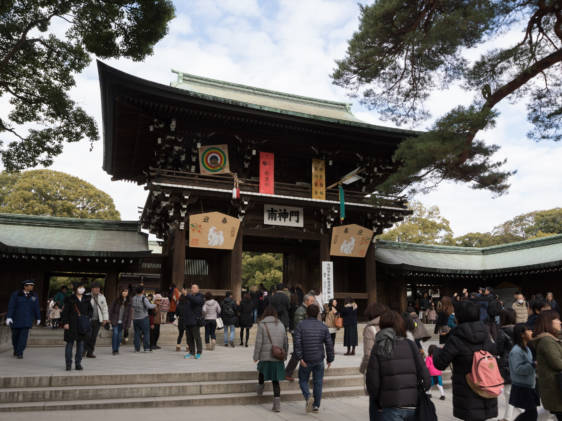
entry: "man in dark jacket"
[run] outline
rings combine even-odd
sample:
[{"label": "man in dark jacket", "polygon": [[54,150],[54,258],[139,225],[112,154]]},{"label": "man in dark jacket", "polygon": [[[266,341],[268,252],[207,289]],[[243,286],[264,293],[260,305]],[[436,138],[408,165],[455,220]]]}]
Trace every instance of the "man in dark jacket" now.
[{"label": "man in dark jacket", "polygon": [[26,347],[29,331],[35,320],[38,326],[41,322],[39,302],[38,297],[32,292],[36,282],[32,280],[23,281],[22,289],[13,293],[10,298],[6,318],[6,323],[11,329],[12,333],[13,355],[19,359],[23,359],[23,353]]},{"label": "man in dark jacket", "polygon": [[234,343],[235,328],[237,321],[237,315],[238,307],[236,303],[232,298],[232,292],[227,290],[226,295],[221,306],[221,317],[223,321],[224,327],[224,346],[228,347],[229,343],[232,348],[236,347]]},{"label": "man in dark jacket", "polygon": [[199,292],[199,288],[197,284],[193,284],[191,287],[191,293],[187,295],[190,307],[190,311],[184,321],[186,329],[188,345],[191,353],[187,353],[184,358],[190,358],[192,353],[195,351],[195,359],[199,359],[202,353],[202,344],[200,332],[200,328],[203,324],[202,308],[204,303],[204,296]]},{"label": "man in dark jacket", "polygon": [[289,298],[287,294],[283,292],[283,284],[278,284],[276,290],[275,294],[270,298],[270,304],[277,310],[279,320],[282,322],[286,330],[289,328],[289,322],[290,302]]},{"label": "man in dark jacket", "polygon": [[[322,393],[322,386],[324,371],[324,358],[326,357],[328,369],[334,360],[334,349],[329,330],[321,321],[317,320],[319,310],[317,305],[309,305],[307,308],[307,318],[298,324],[294,333],[294,350],[297,360],[300,360],[299,375],[299,384],[304,397],[306,401],[306,412],[318,412],[320,406]],[[311,397],[308,384],[311,372],[313,376],[313,398]]]},{"label": "man in dark jacket", "polygon": [[[306,318],[307,308],[310,304],[314,304],[315,300],[314,296],[306,294],[303,299],[303,303],[296,309],[293,320],[293,324],[295,328]],[[293,348],[293,352],[289,361],[285,369],[286,379],[288,381],[294,381],[293,374],[295,369],[299,362]],[[293,336],[293,347],[295,342],[294,339],[294,333]]]},{"label": "man in dark jacket", "polygon": [[477,351],[484,350],[496,355],[496,345],[491,341],[488,328],[480,319],[480,305],[469,301],[458,304],[455,314],[459,324],[451,333],[443,349],[437,350],[433,357],[434,366],[440,370],[445,370],[452,362],[453,368],[453,415],[463,420],[477,421],[497,417],[498,411],[497,398],[490,399],[481,397],[471,390],[466,380],[466,374],[472,371],[473,354]]}]

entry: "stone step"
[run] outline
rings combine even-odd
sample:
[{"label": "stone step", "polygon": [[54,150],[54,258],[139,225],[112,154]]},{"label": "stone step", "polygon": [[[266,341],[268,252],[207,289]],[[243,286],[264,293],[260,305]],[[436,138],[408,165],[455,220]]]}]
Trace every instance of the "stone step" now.
[{"label": "stone step", "polygon": [[[46,411],[63,410],[121,409],[130,408],[193,406],[238,405],[263,404],[272,402],[272,392],[266,392],[262,398],[258,397],[254,391],[249,393],[214,394],[206,395],[176,396],[167,396],[155,398],[146,398],[142,397],[113,399],[101,399],[82,401],[23,402],[13,403],[0,403],[0,412]],[[326,387],[323,391],[323,398],[329,398],[365,395],[363,386],[352,386],[350,387]],[[281,402],[303,400],[303,413],[304,411],[304,400],[300,390],[284,390],[285,383],[281,388]]]},{"label": "stone step", "polygon": [[[183,396],[221,394],[250,393],[255,392],[256,388],[257,377],[255,372],[252,380],[193,382],[148,384],[142,385],[134,384],[116,385],[52,387],[42,388],[24,388],[0,389],[0,403],[67,401],[76,401],[131,398],[139,397],[152,398],[171,396]],[[362,375],[352,376],[327,376],[324,380],[324,387],[349,387],[362,386],[364,382]],[[293,382],[283,382],[283,389],[289,391],[299,390],[298,381]],[[271,384],[269,381],[266,385],[266,391],[271,391]]]},{"label": "stone step", "polygon": [[[217,371],[195,372],[149,373],[140,373],[90,374],[86,372],[78,374],[72,370],[73,375],[34,376],[0,377],[0,392],[12,388],[38,388],[80,386],[90,387],[95,386],[126,385],[200,382],[221,382],[247,380],[256,380],[256,371]],[[358,369],[354,367],[333,367],[325,371],[325,379],[334,376],[353,376],[358,375]]]}]

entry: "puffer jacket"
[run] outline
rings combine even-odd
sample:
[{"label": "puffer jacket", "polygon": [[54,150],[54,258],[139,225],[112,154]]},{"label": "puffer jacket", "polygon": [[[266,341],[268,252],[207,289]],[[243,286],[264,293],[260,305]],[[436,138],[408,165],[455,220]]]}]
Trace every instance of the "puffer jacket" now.
[{"label": "puffer jacket", "polygon": [[212,299],[206,301],[203,307],[203,313],[205,317],[205,320],[215,320],[219,317],[221,312],[221,308],[219,304],[216,300]]},{"label": "puffer jacket", "polygon": [[375,343],[375,339],[376,335],[380,329],[379,327],[380,317],[378,317],[373,320],[369,321],[364,328],[363,333],[363,357],[360,366],[359,370],[362,374],[366,373],[367,368],[371,354],[372,348]]},{"label": "puffer jacket", "polygon": [[452,330],[444,347],[435,351],[433,358],[435,367],[440,370],[445,370],[452,362],[453,368],[452,380],[453,384],[453,415],[457,418],[474,421],[497,417],[498,413],[497,398],[487,399],[481,397],[472,391],[466,381],[466,376],[472,369],[473,353],[479,350],[484,350],[496,355],[496,346],[491,340],[488,328],[482,321],[462,323]]},{"label": "puffer jacket", "polygon": [[562,341],[548,333],[544,333],[537,336],[533,342],[536,344],[538,384],[540,395],[544,408],[552,412],[562,412],[562,391],[557,376],[562,370]]},{"label": "puffer jacket", "polygon": [[308,318],[299,323],[294,332],[294,352],[297,360],[303,360],[308,364],[315,364],[323,362],[325,355],[328,363],[331,363],[334,359],[334,349],[329,330],[322,322],[314,318]]},{"label": "puffer jacket", "polygon": [[[416,407],[418,399],[418,377],[422,378],[427,391],[430,387],[430,378],[429,373],[414,342],[408,339],[395,336],[393,329],[384,329],[377,334],[376,343],[370,357],[366,375],[366,384],[370,397],[376,401],[379,408]],[[389,358],[379,352],[378,342],[383,338],[392,342],[392,350]],[[391,335],[387,334],[391,330]]]},{"label": "puffer jacket", "polygon": [[[279,361],[271,355],[272,344],[282,348],[285,350],[286,357],[288,353],[288,340],[284,326],[279,320],[272,316],[268,316],[258,323],[258,329],[257,331],[253,357],[255,361]],[[271,338],[270,342],[265,326],[267,325]]]}]

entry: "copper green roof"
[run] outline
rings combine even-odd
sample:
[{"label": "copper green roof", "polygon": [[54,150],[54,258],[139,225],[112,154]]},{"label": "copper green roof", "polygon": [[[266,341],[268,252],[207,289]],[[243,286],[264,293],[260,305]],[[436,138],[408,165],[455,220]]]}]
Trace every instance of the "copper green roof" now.
[{"label": "copper green roof", "polygon": [[0,251],[6,252],[32,254],[44,254],[98,256],[140,256],[149,254],[147,234],[140,232],[139,221],[117,221],[39,216],[8,214],[0,214]]},{"label": "copper green roof", "polygon": [[409,135],[416,135],[420,132],[373,125],[360,120],[350,112],[351,104],[325,100],[302,96],[234,83],[203,77],[181,72],[176,70],[171,70],[178,75],[177,81],[171,83],[172,86],[215,101],[224,102],[244,107],[251,108],[282,114],[286,114],[310,119],[388,131],[394,131]]},{"label": "copper green roof", "polygon": [[448,272],[478,272],[516,270],[520,268],[557,266],[562,264],[562,234],[547,237],[502,245],[482,248],[464,247],[457,247],[404,243],[377,240],[376,247],[376,259],[381,263],[392,265],[401,265],[409,269]]}]

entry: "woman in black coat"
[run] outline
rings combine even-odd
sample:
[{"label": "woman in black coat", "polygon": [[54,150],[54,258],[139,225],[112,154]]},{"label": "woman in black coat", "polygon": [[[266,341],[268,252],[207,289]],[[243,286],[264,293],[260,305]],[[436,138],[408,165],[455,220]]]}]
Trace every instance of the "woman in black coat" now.
[{"label": "woman in black coat", "polygon": [[244,345],[244,331],[246,334],[245,347],[248,347],[249,336],[250,334],[250,329],[252,328],[254,320],[254,312],[255,306],[250,294],[246,293],[243,298],[240,304],[239,309],[240,340],[240,346]]},{"label": "woman in black coat", "polygon": [[488,327],[480,319],[480,305],[469,301],[462,301],[456,308],[455,316],[459,324],[450,333],[444,348],[435,351],[433,361],[436,368],[444,371],[452,362],[453,370],[453,415],[457,418],[464,420],[478,421],[497,417],[498,411],[497,398],[488,399],[481,397],[472,391],[466,380],[466,374],[472,371],[473,352],[484,350],[496,355],[496,346],[491,340]]},{"label": "woman in black coat", "polygon": [[[78,283],[75,287],[75,294],[65,298],[61,320],[64,330],[64,340],[66,343],[65,352],[66,370],[70,372],[72,364],[72,356],[74,341],[76,343],[75,366],[76,370],[82,370],[81,362],[84,349],[84,342],[89,334],[89,330],[82,330],[81,327],[90,327],[89,321],[92,317],[93,311],[90,301],[91,296],[84,296],[85,288],[83,283]],[[79,315],[87,319],[87,323],[79,323]]]},{"label": "woman in black coat", "polygon": [[357,317],[357,305],[352,297],[346,297],[345,304],[341,312],[341,315],[343,319],[344,333],[344,346],[347,347],[347,352],[343,355],[355,355],[355,348],[358,344],[358,335],[357,326],[358,322]]}]

